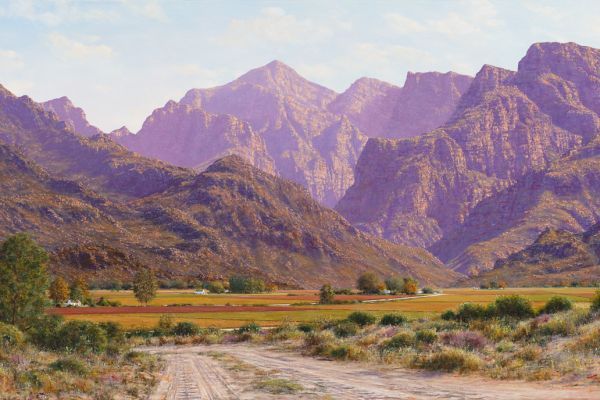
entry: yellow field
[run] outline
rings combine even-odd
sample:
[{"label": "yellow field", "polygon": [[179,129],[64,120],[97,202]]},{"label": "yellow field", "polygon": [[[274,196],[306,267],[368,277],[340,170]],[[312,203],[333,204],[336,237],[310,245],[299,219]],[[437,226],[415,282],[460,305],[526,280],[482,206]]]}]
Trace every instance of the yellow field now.
[{"label": "yellow field", "polygon": [[[494,301],[497,296],[511,294],[520,294],[530,299],[537,308],[551,297],[557,295],[565,296],[571,299],[577,307],[587,307],[596,290],[592,288],[518,288],[499,290],[456,289],[445,289],[442,295],[431,297],[423,297],[387,302],[334,305],[316,305],[317,310],[295,310],[295,306],[290,306],[288,311],[218,312],[171,314],[175,321],[191,321],[203,327],[211,327],[232,328],[253,321],[262,326],[274,326],[284,320],[297,321],[309,321],[326,318],[343,318],[351,312],[357,310],[369,311],[379,315],[391,312],[401,312],[412,318],[438,314],[449,309],[455,309],[460,303],[473,302],[484,304]],[[294,292],[289,297],[287,292],[277,292],[270,295],[244,295],[232,294],[210,295],[194,295],[193,291],[179,290],[161,290],[151,305],[183,304],[206,305],[244,305],[293,304],[307,301],[295,298],[312,293],[308,291]],[[157,324],[160,314],[112,314],[108,315],[73,315],[65,318],[98,321],[113,321],[121,323],[125,327],[151,327]],[[138,305],[130,291],[113,292],[109,291],[93,291],[93,297],[103,296],[110,300],[118,300],[124,305]]]}]

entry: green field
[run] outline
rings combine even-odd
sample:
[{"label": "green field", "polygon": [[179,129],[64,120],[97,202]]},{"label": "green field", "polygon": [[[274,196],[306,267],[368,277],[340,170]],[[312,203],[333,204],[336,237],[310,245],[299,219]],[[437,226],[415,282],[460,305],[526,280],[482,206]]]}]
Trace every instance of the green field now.
[{"label": "green field", "polygon": [[[435,315],[449,309],[455,309],[460,303],[471,302],[486,304],[492,302],[500,295],[515,294],[523,295],[531,300],[537,308],[551,297],[557,295],[565,296],[571,299],[577,307],[588,307],[590,300],[597,289],[593,288],[522,288],[498,290],[481,290],[480,289],[445,289],[441,296],[429,297],[418,297],[402,300],[385,302],[332,305],[316,305],[317,310],[295,310],[295,306],[290,306],[288,311],[270,311],[210,312],[178,314],[171,314],[175,321],[191,321],[203,327],[211,327],[232,328],[253,321],[262,326],[274,326],[285,320],[294,321],[308,321],[327,318],[342,318],[356,310],[364,310],[379,315],[391,312],[401,312],[412,318]],[[316,298],[316,291],[295,291],[256,295],[223,294],[219,295],[197,295],[188,290],[161,290],[150,305],[186,304],[203,305],[265,305],[306,303]],[[66,316],[70,319],[101,321],[113,321],[121,323],[125,327],[151,327],[156,325],[161,314],[118,314],[118,308],[113,308],[115,314],[93,315],[78,315]],[[107,299],[119,301],[124,305],[138,305],[131,291],[92,291],[93,298],[102,296]]]}]

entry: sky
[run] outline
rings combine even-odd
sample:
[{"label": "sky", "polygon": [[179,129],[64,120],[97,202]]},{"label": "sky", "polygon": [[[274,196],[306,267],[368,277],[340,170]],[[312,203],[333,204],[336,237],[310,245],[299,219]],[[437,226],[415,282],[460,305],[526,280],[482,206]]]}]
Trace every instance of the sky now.
[{"label": "sky", "polygon": [[546,41],[572,42],[600,48],[600,1],[463,0],[449,1],[406,0],[386,1],[360,0],[251,1],[221,0],[184,1],[136,0],[90,1],[48,0],[0,0],[0,83],[18,95],[28,95],[38,102],[67,95],[78,106],[84,109],[90,122],[107,132],[125,125],[135,133],[150,113],[171,99],[178,100],[190,89],[210,87],[227,83],[249,70],[279,59],[308,79],[340,92],[360,77],[368,76],[402,86],[408,71],[454,71],[474,76],[484,63],[515,70],[531,43]]}]

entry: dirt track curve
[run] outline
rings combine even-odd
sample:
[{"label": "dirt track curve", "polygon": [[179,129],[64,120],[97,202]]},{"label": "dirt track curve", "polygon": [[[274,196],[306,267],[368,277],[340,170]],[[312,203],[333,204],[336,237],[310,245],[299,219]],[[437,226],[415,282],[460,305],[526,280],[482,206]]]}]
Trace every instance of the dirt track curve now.
[{"label": "dirt track curve", "polygon": [[[355,363],[346,363],[321,360],[281,351],[269,347],[238,344],[234,345],[222,345],[183,347],[168,346],[145,348],[141,350],[162,355],[167,364],[163,378],[150,400],[219,399],[331,399],[357,400],[362,399],[374,400],[401,399],[462,399],[475,400],[492,399],[496,400],[531,399],[561,400],[600,399],[600,386],[562,386],[546,383],[494,381],[479,377],[469,377],[447,374],[427,373]],[[260,382],[274,378],[301,385],[302,389],[294,393],[272,394],[258,388]]]}]

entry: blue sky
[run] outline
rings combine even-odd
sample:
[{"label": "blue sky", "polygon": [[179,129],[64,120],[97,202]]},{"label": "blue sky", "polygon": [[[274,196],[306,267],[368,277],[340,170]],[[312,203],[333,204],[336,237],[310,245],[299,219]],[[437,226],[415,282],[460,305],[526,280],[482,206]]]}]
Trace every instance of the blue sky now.
[{"label": "blue sky", "polygon": [[66,95],[85,110],[91,122],[107,132],[124,125],[137,132],[147,115],[170,99],[180,99],[189,88],[214,86],[228,82],[250,69],[279,58],[307,78],[341,92],[359,77],[368,76],[402,85],[407,71],[455,71],[474,75],[484,63],[514,69],[531,43],[542,41],[571,41],[600,48],[600,1],[499,1],[477,0],[451,1],[209,1],[66,1],[16,1],[0,0],[0,83],[19,95],[27,94],[37,102]]}]

